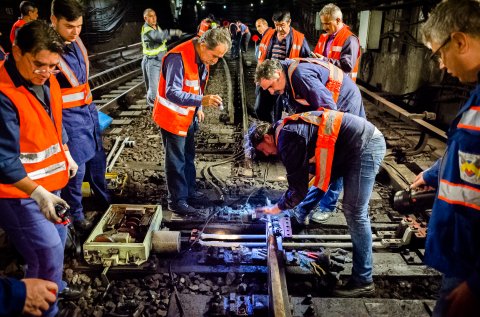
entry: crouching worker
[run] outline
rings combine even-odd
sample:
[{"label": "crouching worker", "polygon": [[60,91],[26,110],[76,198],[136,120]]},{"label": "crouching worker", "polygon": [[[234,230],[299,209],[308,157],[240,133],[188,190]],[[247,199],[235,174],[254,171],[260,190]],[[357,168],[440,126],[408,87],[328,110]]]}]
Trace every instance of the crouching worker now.
[{"label": "crouching worker", "polygon": [[315,186],[319,188],[318,195],[324,195],[330,183],[340,177],[344,179],[344,190],[343,207],[353,245],[353,266],[352,275],[348,283],[334,291],[334,295],[341,297],[359,297],[373,294],[375,289],[372,278],[372,235],[368,210],[368,205],[377,173],[385,152],[385,141],[380,131],[366,120],[354,115],[321,108],[319,111],[300,113],[286,118],[272,125],[262,124],[250,128],[246,140],[248,145],[267,156],[278,154],[287,171],[288,189],[275,205],[258,208],[257,212],[275,215],[286,209],[292,209],[304,199],[309,189],[309,180]]}]

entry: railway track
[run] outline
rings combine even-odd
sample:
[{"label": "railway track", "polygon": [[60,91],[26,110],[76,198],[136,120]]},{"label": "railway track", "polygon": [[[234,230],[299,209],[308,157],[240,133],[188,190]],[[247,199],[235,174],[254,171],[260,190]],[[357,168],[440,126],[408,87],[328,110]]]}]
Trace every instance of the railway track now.
[{"label": "railway track", "polygon": [[[372,299],[330,299],[327,288],[350,274],[351,265],[346,263],[338,275],[312,278],[312,272],[291,260],[297,250],[342,247],[349,253],[349,237],[341,208],[324,224],[303,228],[291,227],[290,235],[279,242],[272,230],[285,230],[285,220],[269,217],[263,221],[252,220],[252,208],[280,195],[286,188],[284,169],[275,161],[254,163],[245,161],[241,142],[249,123],[248,110],[254,102],[253,76],[255,65],[252,53],[235,60],[227,57],[212,68],[207,93],[221,94],[225,109],[204,108],[206,119],[196,136],[197,152],[197,180],[199,189],[206,193],[210,201],[206,208],[206,219],[183,219],[163,209],[162,227],[181,232],[182,251],[175,255],[154,254],[142,267],[111,267],[108,273],[108,284],[101,280],[102,267],[87,266],[73,259],[67,263],[69,282],[81,284],[89,291],[80,301],[62,303],[62,316],[101,316],[173,316],[184,310],[184,316],[224,316],[224,300],[237,308],[236,316],[244,316],[237,310],[242,305],[258,305],[253,315],[266,317],[268,308],[276,316],[316,316],[329,315],[354,316],[358,313],[374,316],[397,307],[404,315],[415,314],[428,316],[439,284],[439,275],[421,264],[423,252],[421,241],[414,245],[382,245],[381,241],[399,229],[402,218],[391,206],[392,193],[412,181],[418,169],[426,168],[442,151],[441,131],[431,132],[418,116],[410,116],[404,112],[397,114],[371,93],[365,93],[375,103],[365,100],[369,120],[382,130],[387,140],[388,152],[371,200],[370,211],[376,247],[374,254],[374,280],[378,290]],[[104,143],[107,151],[113,148],[117,139],[135,141],[133,147],[125,147],[112,168],[117,174],[126,175],[127,180],[114,203],[166,205],[166,191],[163,168],[163,151],[158,128],[152,122],[146,104],[138,58],[132,57],[127,62],[92,76],[92,85],[98,109],[114,117],[113,125],[104,132]],[[415,221],[422,225],[428,218],[428,214],[416,215]],[[425,139],[425,132],[435,135],[441,139]]]}]

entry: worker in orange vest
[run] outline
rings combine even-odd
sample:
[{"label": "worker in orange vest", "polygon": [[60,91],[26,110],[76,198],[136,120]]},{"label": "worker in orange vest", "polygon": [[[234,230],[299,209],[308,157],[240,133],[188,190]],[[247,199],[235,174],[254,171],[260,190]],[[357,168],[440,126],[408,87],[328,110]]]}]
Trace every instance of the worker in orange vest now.
[{"label": "worker in orange vest", "polygon": [[36,20],[38,17],[38,9],[36,5],[32,2],[28,1],[22,1],[19,6],[20,13],[21,15],[18,19],[13,25],[11,29],[10,36],[10,40],[13,45],[15,37],[18,30],[18,29],[22,27],[25,23]]},{"label": "worker in orange vest", "polygon": [[231,41],[229,32],[222,28],[207,30],[200,38],[196,37],[177,46],[168,52],[163,59],[157,95],[154,105],[152,117],[161,129],[162,139],[165,151],[165,169],[168,192],[168,210],[184,215],[195,215],[201,211],[190,205],[205,199],[204,194],[196,189],[196,175],[194,162],[195,154],[195,145],[194,134],[198,127],[198,123],[204,120],[203,106],[221,106],[222,98],[217,95],[204,95],[205,89],[208,80],[209,66],[217,63],[231,47]]},{"label": "worker in orange vest", "polygon": [[286,118],[272,125],[265,123],[251,126],[247,135],[247,148],[251,153],[262,152],[265,156],[278,155],[286,169],[288,189],[274,205],[257,208],[256,212],[274,215],[288,209],[292,209],[305,198],[309,189],[309,181],[320,190],[320,195],[326,191],[330,183],[339,177],[343,177],[345,186],[344,202],[343,206],[353,245],[353,265],[352,274],[347,284],[334,290],[334,295],[340,297],[359,297],[374,294],[375,288],[372,277],[372,234],[368,210],[368,205],[375,181],[375,177],[385,153],[386,146],[384,138],[379,130],[365,119],[355,115],[322,108],[318,111],[299,113]]},{"label": "worker in orange vest", "polygon": [[[263,36],[259,46],[258,59],[258,63],[262,62],[266,59],[274,59],[283,60],[287,58],[305,57],[309,57],[311,51],[303,33],[299,32],[290,26],[291,22],[291,16],[289,11],[278,11],[273,14],[272,19],[276,29],[267,29]],[[284,105],[277,101],[277,96],[272,96],[256,86],[256,99],[254,109],[258,118],[264,121],[274,122],[280,118]]]},{"label": "worker in orange vest", "polygon": [[319,14],[323,28],[326,32],[320,36],[313,52],[315,56],[324,60],[332,63],[340,68],[350,77],[355,81],[357,77],[360,54],[360,48],[359,39],[351,31],[349,27],[343,23],[343,16],[339,7],[331,3],[323,7]]}]

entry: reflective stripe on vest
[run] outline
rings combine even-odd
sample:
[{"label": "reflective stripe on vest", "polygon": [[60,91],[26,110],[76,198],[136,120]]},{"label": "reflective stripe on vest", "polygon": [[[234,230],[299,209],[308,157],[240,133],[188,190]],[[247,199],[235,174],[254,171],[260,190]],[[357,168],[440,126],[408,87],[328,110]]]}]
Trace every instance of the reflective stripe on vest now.
[{"label": "reflective stripe on vest", "polygon": [[66,170],[66,164],[65,162],[61,162],[59,163],[53,164],[44,168],[36,170],[32,172],[28,173],[28,177],[32,179],[33,180],[37,180],[57,173]]},{"label": "reflective stripe on vest", "polygon": [[[293,28],[289,29],[292,33],[292,45],[289,54],[288,58],[296,58],[300,57],[300,52],[303,45],[304,38],[304,34],[297,31]],[[268,48],[275,33],[275,29],[270,29],[265,32],[262,38],[260,45],[259,44],[258,63],[262,62],[267,58]]]},{"label": "reflective stripe on vest", "polygon": [[470,109],[463,113],[461,119],[456,127],[469,130],[480,131],[480,106],[471,106]]},{"label": "reflective stripe on vest", "polygon": [[318,132],[315,153],[315,177],[311,180],[310,185],[318,188],[325,192],[328,188],[330,181],[336,140],[337,140],[343,116],[342,112],[324,109],[321,117],[315,116],[308,112],[301,113],[286,117],[276,129],[275,143],[278,143],[278,135],[285,124],[290,121],[302,120],[308,123],[318,126]]},{"label": "reflective stripe on vest", "polygon": [[[309,106],[310,104],[306,100],[301,98],[297,98],[292,82],[292,77],[293,73],[296,69],[300,62],[306,62],[319,65],[329,70],[329,75],[328,80],[325,86],[332,94],[332,98],[336,104],[340,94],[340,92],[343,82],[343,78],[344,74],[342,70],[331,63],[327,62],[314,58],[295,58],[293,63],[289,66],[288,71],[288,75],[292,92],[292,95],[295,99],[295,101],[305,106]],[[320,106],[319,104],[315,106]]]},{"label": "reflective stripe on vest", "polygon": [[72,87],[66,88],[61,88],[62,99],[63,103],[63,109],[66,109],[86,105],[91,103],[93,99],[90,88],[88,83],[89,73],[89,63],[88,54],[86,49],[79,36],[73,44],[78,46],[82,54],[85,63],[86,73],[86,83],[80,84],[77,77],[71,68],[65,60],[61,56],[58,67],[64,75],[69,82]]},{"label": "reflective stripe on vest", "polygon": [[[330,51],[328,52],[326,57],[331,58],[336,60],[340,60],[341,56],[341,52],[344,45],[349,36],[353,36],[358,42],[358,38],[352,33],[347,25],[344,26],[335,36],[330,47]],[[315,45],[314,53],[318,54],[323,55],[325,48],[326,42],[328,41],[329,35],[327,34],[321,34],[318,41],[316,47]],[[352,78],[352,80],[356,81],[359,66],[360,54],[360,46],[359,48],[355,64],[352,69],[350,73],[347,73],[348,76]]]},{"label": "reflective stripe on vest", "polygon": [[[158,88],[157,96],[155,100],[152,117],[156,124],[163,129],[180,136],[186,136],[190,125],[194,117],[196,107],[189,105],[180,105],[171,101],[166,98],[166,81],[163,72],[161,72]],[[198,71],[198,66],[196,63],[196,54],[193,40],[189,40],[179,45],[171,50],[164,56],[164,60],[170,53],[179,53],[181,56],[184,70],[183,75],[183,84],[182,91],[194,95],[199,95],[203,94]],[[207,81],[209,68],[206,64],[207,74]]]},{"label": "reflective stripe on vest", "polygon": [[452,183],[442,179],[439,186],[438,193],[438,198],[450,204],[460,205],[475,209],[480,211],[480,190],[468,185]]},{"label": "reflective stripe on vest", "polygon": [[22,164],[28,164],[37,163],[45,160],[61,151],[61,147],[59,143],[57,143],[46,149],[42,151],[34,153],[31,153],[21,152],[19,157]]},{"label": "reflective stripe on vest", "polygon": [[158,47],[152,48],[148,48],[147,44],[144,37],[148,32],[152,31],[156,31],[155,29],[150,26],[146,25],[148,26],[143,25],[142,27],[141,34],[141,38],[142,44],[143,54],[149,56],[157,56],[158,54],[167,50],[166,40],[163,41]]}]

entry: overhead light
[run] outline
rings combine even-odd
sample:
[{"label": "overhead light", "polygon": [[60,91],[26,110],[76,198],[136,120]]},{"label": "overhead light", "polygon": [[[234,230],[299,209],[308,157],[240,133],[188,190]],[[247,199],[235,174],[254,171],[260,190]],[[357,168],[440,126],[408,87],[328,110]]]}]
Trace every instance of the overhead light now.
[{"label": "overhead light", "polygon": [[255,5],[252,3],[249,5],[252,7]]},{"label": "overhead light", "polygon": [[202,5],[202,9],[205,10],[206,6],[205,8],[205,5]]},{"label": "overhead light", "polygon": [[228,7],[225,5],[222,7],[225,9]]},{"label": "overhead light", "polygon": [[261,0],[260,3],[263,4],[263,0]]}]

